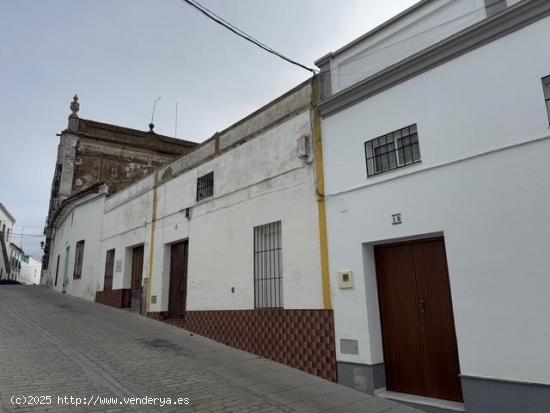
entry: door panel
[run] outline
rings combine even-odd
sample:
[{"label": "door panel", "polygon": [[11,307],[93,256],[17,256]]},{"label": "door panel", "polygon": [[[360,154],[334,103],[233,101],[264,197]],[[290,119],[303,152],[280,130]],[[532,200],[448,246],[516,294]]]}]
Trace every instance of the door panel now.
[{"label": "door panel", "polygon": [[415,264],[415,270],[419,300],[423,301],[421,315],[423,339],[423,356],[427,391],[431,397],[449,400],[462,401],[462,394],[459,376],[458,352],[457,347],[449,281],[443,240],[436,240],[431,242],[416,243],[412,245]]},{"label": "door panel", "polygon": [[168,307],[169,318],[181,318],[184,316],[186,307],[187,281],[188,253],[188,241],[184,241],[171,246],[170,271],[169,308]]},{"label": "door panel", "polygon": [[58,253],[57,258],[56,270],[55,281],[55,286],[57,286],[58,282],[59,268],[60,260],[60,256]]},{"label": "door panel", "polygon": [[113,248],[112,250],[108,250],[106,254],[106,260],[105,273],[104,284],[103,291],[112,290],[113,275],[114,265],[115,251]]},{"label": "door panel", "polygon": [[66,246],[66,250],[64,262],[64,275],[62,288],[62,292],[66,294],[67,287],[69,283],[69,264],[70,246]]},{"label": "door panel", "polygon": [[142,277],[143,273],[143,269],[144,247],[140,246],[133,249],[132,266],[132,271],[131,288],[132,292],[131,307],[134,310],[141,311]]},{"label": "door panel", "polygon": [[[375,255],[380,305],[387,386],[388,390],[462,402],[462,393],[460,384],[458,355],[447,266],[443,239],[436,239],[375,247]],[[419,340],[413,341],[414,333],[415,329]]]},{"label": "door panel", "polygon": [[414,274],[414,262],[410,248],[406,246],[399,246],[390,248],[375,248],[375,254],[380,308],[383,336],[383,344],[386,373],[387,388],[394,391],[413,394],[422,394],[424,390],[423,384],[419,377],[423,376],[422,361],[420,324],[417,312],[417,298]]}]

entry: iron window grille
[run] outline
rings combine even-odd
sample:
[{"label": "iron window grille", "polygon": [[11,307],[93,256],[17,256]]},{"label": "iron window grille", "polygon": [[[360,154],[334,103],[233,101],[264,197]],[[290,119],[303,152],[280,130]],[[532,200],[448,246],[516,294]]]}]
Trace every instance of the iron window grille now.
[{"label": "iron window grille", "polygon": [[282,285],[283,279],[282,262],[281,221],[271,223],[254,227],[254,288],[255,308],[283,308]]},{"label": "iron window grille", "polygon": [[85,241],[81,240],[76,243],[75,256],[75,262],[73,275],[73,279],[81,279],[82,274],[83,258]]},{"label": "iron window grille", "polygon": [[196,196],[197,202],[207,198],[213,196],[214,190],[214,172],[211,172],[202,176],[197,179],[197,194]]},{"label": "iron window grille", "polygon": [[415,124],[410,126],[397,130],[365,142],[365,151],[367,170],[367,176],[373,176],[416,163],[421,161],[418,137],[417,125]]},{"label": "iron window grille", "polygon": [[550,76],[548,76],[542,79],[544,96],[545,100],[549,123],[550,123]]}]

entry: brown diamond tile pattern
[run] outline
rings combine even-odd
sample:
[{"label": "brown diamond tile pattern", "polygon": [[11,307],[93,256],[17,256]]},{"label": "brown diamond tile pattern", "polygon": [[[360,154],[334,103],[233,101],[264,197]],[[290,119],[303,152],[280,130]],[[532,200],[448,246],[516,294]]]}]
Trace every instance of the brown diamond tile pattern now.
[{"label": "brown diamond tile pattern", "polygon": [[[273,360],[335,382],[337,382],[333,312],[329,310],[300,310],[267,309],[261,310],[201,311],[188,311],[184,320],[162,320],[233,347]],[[161,313],[152,313],[151,318],[162,319]]]},{"label": "brown diamond tile pattern", "polygon": [[96,294],[95,301],[102,304],[117,308],[130,308],[131,300],[131,289],[116,289],[118,290],[97,291]]},{"label": "brown diamond tile pattern", "polygon": [[147,315],[148,317],[153,319],[155,320],[162,321],[166,320],[167,316],[168,316],[168,312],[148,312]]}]

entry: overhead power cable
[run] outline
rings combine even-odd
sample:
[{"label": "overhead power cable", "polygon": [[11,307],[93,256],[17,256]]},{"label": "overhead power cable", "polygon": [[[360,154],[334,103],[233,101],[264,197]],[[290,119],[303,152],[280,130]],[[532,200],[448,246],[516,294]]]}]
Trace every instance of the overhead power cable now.
[{"label": "overhead power cable", "polygon": [[286,56],[267,45],[261,42],[224,19],[194,0],[181,0],[218,24],[224,27],[235,34],[259,47],[264,50],[290,63],[308,71],[314,74],[318,71],[300,63]]},{"label": "overhead power cable", "polygon": [[16,233],[12,232],[11,235],[21,237],[19,236],[28,237],[43,237],[46,235],[40,234],[32,234]]}]

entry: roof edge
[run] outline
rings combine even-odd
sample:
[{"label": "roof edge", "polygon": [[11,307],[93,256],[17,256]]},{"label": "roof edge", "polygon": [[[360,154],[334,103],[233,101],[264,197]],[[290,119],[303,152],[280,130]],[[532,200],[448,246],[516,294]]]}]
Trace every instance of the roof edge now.
[{"label": "roof edge", "polygon": [[294,93],[298,90],[304,87],[311,82],[315,76],[313,76],[293,87],[289,90],[270,101],[254,111],[218,132],[215,133],[212,137],[201,143],[201,144],[213,138],[214,136],[223,134],[241,124],[244,123],[260,113]]},{"label": "roof edge", "polygon": [[320,106],[321,114],[323,118],[330,116],[430,70],[486,45],[550,15],[550,0],[523,0],[488,18],[483,20],[449,37],[370,76],[327,98]]},{"label": "roof edge", "polygon": [[101,196],[108,196],[108,186],[105,182],[101,182],[92,185],[76,193],[62,201],[59,206],[48,221],[47,228],[51,226],[68,206],[79,199],[91,194],[95,194]]},{"label": "roof edge", "polygon": [[318,67],[324,63],[329,59],[351,48],[357,44],[361,42],[386,28],[407,16],[417,10],[421,8],[425,5],[434,0],[421,0],[408,8],[387,20],[370,30],[366,33],[360,36],[336,50],[328,53],[323,56],[315,61],[314,64]]},{"label": "roof edge", "polygon": [[5,214],[11,219],[14,224],[16,221],[15,217],[10,213],[6,206],[2,203],[0,203],[0,209],[2,209]]},{"label": "roof edge", "polygon": [[[182,146],[195,147],[200,143],[168,136],[166,135],[158,134],[154,132],[140,130],[123,126],[106,123],[84,118],[78,118],[78,120],[83,122],[88,127],[116,132],[123,134],[142,137],[150,135],[159,139],[160,141],[177,145]],[[81,133],[86,134],[85,132],[78,130],[74,131],[66,128],[62,133],[70,133],[77,134]]]}]

